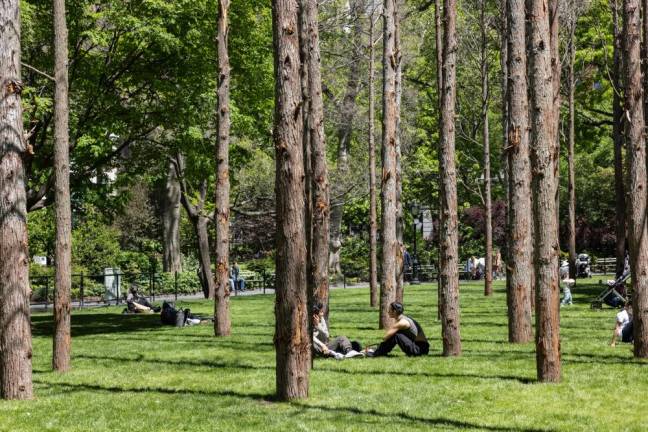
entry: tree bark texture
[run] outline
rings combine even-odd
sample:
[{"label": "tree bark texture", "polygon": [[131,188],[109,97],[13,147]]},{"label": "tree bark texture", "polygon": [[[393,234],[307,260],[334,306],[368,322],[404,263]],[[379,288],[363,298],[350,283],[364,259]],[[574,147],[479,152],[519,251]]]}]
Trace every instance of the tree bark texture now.
[{"label": "tree bark texture", "polygon": [[230,0],[218,0],[217,33],[218,65],[217,116],[218,137],[216,147],[216,163],[217,169],[216,176],[217,180],[215,196],[216,248],[215,246],[216,264],[215,307],[214,331],[216,336],[228,336],[231,331],[231,325],[229,307],[229,219],[230,215],[229,202],[230,183],[229,178],[230,109],[230,69],[228,47],[228,39],[229,27],[228,16]]},{"label": "tree bark texture", "polygon": [[307,33],[303,39],[307,44],[308,54],[307,68],[308,72],[309,109],[308,130],[310,148],[311,184],[311,227],[312,233],[310,249],[311,256],[310,263],[310,277],[315,299],[328,307],[329,289],[328,267],[329,251],[329,187],[324,126],[324,113],[322,93],[321,64],[319,42],[318,19],[318,9],[316,0],[306,0],[306,19],[305,27]]},{"label": "tree bark texture", "polygon": [[[441,24],[441,4],[442,0],[435,0],[435,43],[436,65],[437,100],[439,117],[438,121],[441,121],[441,109],[443,86],[443,40],[442,42],[443,30]],[[441,320],[441,310],[442,306],[440,300],[442,296],[441,289],[440,277],[437,277],[437,320]],[[440,268],[440,256],[438,253],[437,258],[437,267]],[[441,196],[439,196],[439,208],[441,208]],[[440,243],[440,230],[439,232],[439,245]]]},{"label": "tree bark texture", "polygon": [[169,162],[167,180],[165,187],[163,215],[163,270],[166,272],[172,272],[181,271],[181,259],[179,230],[180,226],[180,208],[181,192],[176,170],[173,164]]},{"label": "tree bark texture", "polygon": [[369,158],[369,184],[370,206],[369,238],[370,242],[370,273],[369,277],[370,285],[370,307],[376,307],[378,303],[378,287],[377,244],[377,201],[376,192],[375,129],[375,90],[374,86],[375,76],[374,47],[374,28],[375,24],[373,12],[369,18],[370,22],[369,31],[369,42],[368,46],[369,56],[368,111],[368,136]]},{"label": "tree bark texture", "polygon": [[622,33],[619,21],[620,0],[613,0],[612,5],[614,44],[612,83],[614,88],[613,99],[613,131],[614,153],[615,180],[616,240],[615,246],[616,266],[616,277],[620,277],[624,270],[626,246],[626,209],[623,161],[623,155],[624,137],[623,126],[624,120],[621,96],[623,93],[623,87],[621,79],[622,73]]},{"label": "tree bark texture", "polygon": [[492,220],[490,156],[489,123],[488,117],[489,105],[488,58],[486,10],[486,0],[481,0],[480,22],[481,32],[481,61],[482,95],[482,120],[483,152],[483,164],[485,207],[486,218],[485,241],[485,260],[484,293],[486,297],[492,295],[492,260],[493,256],[492,239]]},{"label": "tree bark texture", "polygon": [[[508,40],[508,11],[507,0],[500,0],[500,13],[501,17],[500,36],[500,58],[501,76],[502,136],[501,156],[502,162],[502,170],[504,173],[504,183],[507,201],[505,239],[506,245],[510,244],[510,238],[511,234],[509,220],[509,214],[511,191],[509,185],[509,168],[508,157],[509,139],[508,140],[509,129],[508,79],[509,75],[508,64],[509,53]],[[510,259],[510,251],[507,245],[506,252],[503,257],[504,271],[506,275],[506,286],[507,298],[510,291],[510,272],[508,263]]]},{"label": "tree bark texture", "polygon": [[568,108],[569,112],[568,127],[568,211],[569,236],[568,239],[569,263],[569,270],[570,278],[574,279],[576,276],[576,203],[575,180],[574,152],[575,140],[575,108],[574,104],[575,88],[574,68],[575,60],[575,36],[576,18],[574,18],[570,32],[568,44],[568,76],[567,80],[568,90]]},{"label": "tree bark texture", "polygon": [[21,80],[20,9],[18,0],[1,0],[0,5],[0,397],[4,399],[32,399],[32,353],[29,300],[30,295],[29,276],[29,259],[26,220],[27,221],[25,181],[23,160],[26,150],[24,139],[21,100],[22,84]]},{"label": "tree bark texture", "polygon": [[52,366],[55,371],[64,372],[70,369],[71,343],[71,214],[69,179],[69,134],[68,71],[68,42],[65,5],[65,0],[54,0],[53,7],[55,58],[55,120],[54,163],[56,183],[55,192],[56,222],[56,247],[55,258],[56,276],[54,302],[54,328]]},{"label": "tree bark texture", "polygon": [[628,166],[628,234],[633,291],[633,307],[634,353],[636,357],[648,357],[648,212],[647,204],[648,198],[647,172],[643,94],[640,51],[641,37],[641,27],[640,4],[638,0],[624,0],[624,24],[625,46],[624,67],[626,126],[626,138]]},{"label": "tree bark texture", "polygon": [[[198,241],[201,280],[201,284],[203,284],[203,293],[206,298],[215,299],[216,285],[211,266],[211,260],[209,242],[209,234],[208,227],[209,219],[203,215],[196,215],[195,220],[192,220]],[[229,295],[229,285],[226,287],[227,291],[227,295]]]},{"label": "tree bark texture", "polygon": [[396,300],[397,272],[397,257],[400,252],[396,234],[397,216],[397,118],[396,76],[400,57],[396,51],[396,40],[397,0],[384,0],[383,7],[383,79],[382,146],[381,212],[382,222],[381,238],[382,244],[382,272],[380,296],[379,328],[388,328],[391,324],[391,319],[388,315],[389,305]]},{"label": "tree bark texture", "polygon": [[508,161],[508,239],[507,284],[508,325],[509,343],[527,343],[533,339],[531,303],[532,287],[532,268],[531,207],[531,178],[529,154],[529,111],[527,93],[527,69],[525,7],[524,0],[507,0],[508,78],[507,97],[509,133],[506,150]]},{"label": "tree bark texture", "polygon": [[394,25],[395,23],[394,42],[395,52],[397,61],[395,85],[396,85],[396,206],[397,210],[396,229],[396,235],[398,246],[398,253],[396,257],[396,269],[397,273],[396,284],[396,301],[403,304],[404,292],[404,242],[403,238],[404,234],[404,210],[402,200],[402,159],[401,138],[400,113],[402,94],[402,55],[400,45],[400,18],[399,14],[400,0],[396,0]]},{"label": "tree bark texture", "polygon": [[[363,59],[362,45],[363,31],[361,19],[363,12],[364,0],[352,0],[350,6],[350,21],[353,25],[353,33],[352,48],[346,88],[340,109],[340,124],[337,131],[338,145],[338,151],[336,173],[336,178],[344,179],[349,171],[349,152],[357,109],[356,99],[360,89],[360,66]],[[341,190],[334,185],[333,191],[337,201],[331,204],[329,267],[329,271],[337,275],[341,275],[340,258],[340,252],[342,245],[342,239],[341,230],[344,204],[345,199]]]},{"label": "tree bark texture", "polygon": [[457,356],[461,354],[460,320],[458,270],[459,263],[458,250],[458,227],[455,152],[455,114],[456,92],[456,53],[457,49],[456,18],[457,7],[456,0],[444,0],[443,15],[444,29],[443,40],[442,81],[439,154],[440,224],[439,232],[440,266],[439,270],[442,335],[444,356]]},{"label": "tree bark texture", "polygon": [[[561,80],[562,64],[560,54],[560,37],[559,26],[560,22],[559,7],[560,0],[548,0],[549,14],[551,57],[551,67],[553,91],[553,114],[554,118],[552,123],[556,152],[554,163],[554,170],[556,181],[559,186],[560,170],[560,133],[559,129],[560,125],[561,93]],[[555,192],[555,199],[556,203],[555,207],[558,221],[560,219],[559,212],[560,199],[559,198],[560,189],[557,185]]]},{"label": "tree bark texture", "polygon": [[302,101],[300,69],[299,25],[298,21],[299,7],[298,0],[273,0],[273,27],[275,62],[275,118],[274,137],[276,168],[276,282],[275,311],[276,318],[274,342],[276,353],[276,385],[278,398],[284,401],[308,396],[310,354],[310,340],[308,329],[306,259],[305,218],[303,148],[303,121],[301,107]]},{"label": "tree bark texture", "polygon": [[530,37],[529,42],[530,80],[532,124],[531,158],[532,162],[534,234],[534,261],[536,284],[536,358],[538,379],[543,382],[560,382],[561,366],[559,324],[558,224],[556,206],[557,176],[555,170],[558,147],[555,132],[555,114],[552,63],[550,20],[548,0],[529,0],[527,9],[530,15],[529,23]]}]

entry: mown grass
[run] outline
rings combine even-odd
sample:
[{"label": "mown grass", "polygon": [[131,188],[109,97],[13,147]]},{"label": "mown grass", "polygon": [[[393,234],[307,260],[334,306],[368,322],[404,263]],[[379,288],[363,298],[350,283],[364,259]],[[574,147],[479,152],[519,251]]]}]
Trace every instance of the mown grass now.
[{"label": "mown grass", "polygon": [[[232,298],[233,336],[215,340],[210,326],[183,328],[159,327],[158,316],[122,316],[117,308],[75,311],[73,318],[73,370],[64,376],[50,371],[51,315],[34,315],[34,377],[36,400],[25,402],[0,402],[0,431],[147,431],[316,430],[320,431],[393,429],[398,430],[569,431],[639,431],[648,429],[648,363],[634,360],[628,344],[608,347],[615,310],[591,311],[588,300],[598,293],[600,287],[579,285],[574,292],[576,305],[562,310],[563,381],[555,386],[536,383],[534,344],[512,345],[507,342],[506,300],[501,281],[491,298],[483,298],[481,283],[462,284],[461,289],[463,356],[456,358],[441,358],[440,325],[436,318],[436,285],[406,286],[406,311],[421,322],[432,343],[431,355],[423,358],[406,358],[399,352],[388,358],[344,360],[316,360],[311,376],[310,398],[294,403],[274,402],[273,295]],[[334,335],[344,334],[368,344],[377,341],[382,333],[376,329],[377,311],[369,309],[367,289],[349,289],[332,291],[330,324]],[[211,307],[207,301],[189,304],[194,312],[208,313]]]}]

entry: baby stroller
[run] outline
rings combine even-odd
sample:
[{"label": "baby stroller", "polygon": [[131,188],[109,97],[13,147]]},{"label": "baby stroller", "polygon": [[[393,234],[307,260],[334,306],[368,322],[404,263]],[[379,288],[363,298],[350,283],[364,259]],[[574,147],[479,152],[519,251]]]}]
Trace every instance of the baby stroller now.
[{"label": "baby stroller", "polygon": [[576,277],[583,278],[591,278],[591,260],[588,254],[579,254],[577,258],[575,263],[576,267]]},{"label": "baby stroller", "polygon": [[592,302],[591,307],[595,309],[601,309],[603,304],[616,308],[625,304],[627,300],[626,295],[625,282],[630,276],[630,272],[628,268],[617,280],[608,280],[604,291]]}]

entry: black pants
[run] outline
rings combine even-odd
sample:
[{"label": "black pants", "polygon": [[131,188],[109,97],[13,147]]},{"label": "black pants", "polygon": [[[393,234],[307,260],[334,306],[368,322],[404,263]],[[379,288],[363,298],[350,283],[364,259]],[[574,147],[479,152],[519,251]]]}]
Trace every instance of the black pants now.
[{"label": "black pants", "polygon": [[417,342],[414,341],[404,334],[399,332],[397,333],[389,339],[382,342],[378,347],[374,353],[374,356],[382,356],[387,355],[397,344],[407,356],[419,356],[428,354],[429,350],[429,345],[427,341]]},{"label": "black pants", "polygon": [[[346,354],[353,349],[351,341],[347,337],[343,336],[339,336],[334,339],[328,343],[326,345],[329,350],[337,352],[342,354]],[[315,346],[314,349],[317,354],[323,354],[319,347]]]}]

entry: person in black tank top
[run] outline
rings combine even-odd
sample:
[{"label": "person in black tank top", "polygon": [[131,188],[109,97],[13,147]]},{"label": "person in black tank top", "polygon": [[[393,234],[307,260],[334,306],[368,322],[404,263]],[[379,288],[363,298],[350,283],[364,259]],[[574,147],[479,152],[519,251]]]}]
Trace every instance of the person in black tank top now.
[{"label": "person in black tank top", "polygon": [[390,303],[389,316],[396,321],[386,332],[385,336],[382,342],[375,351],[366,350],[367,357],[375,357],[387,355],[397,344],[407,356],[417,356],[424,355],[429,353],[429,344],[422,328],[417,321],[403,314],[404,310],[403,305],[397,302]]}]

